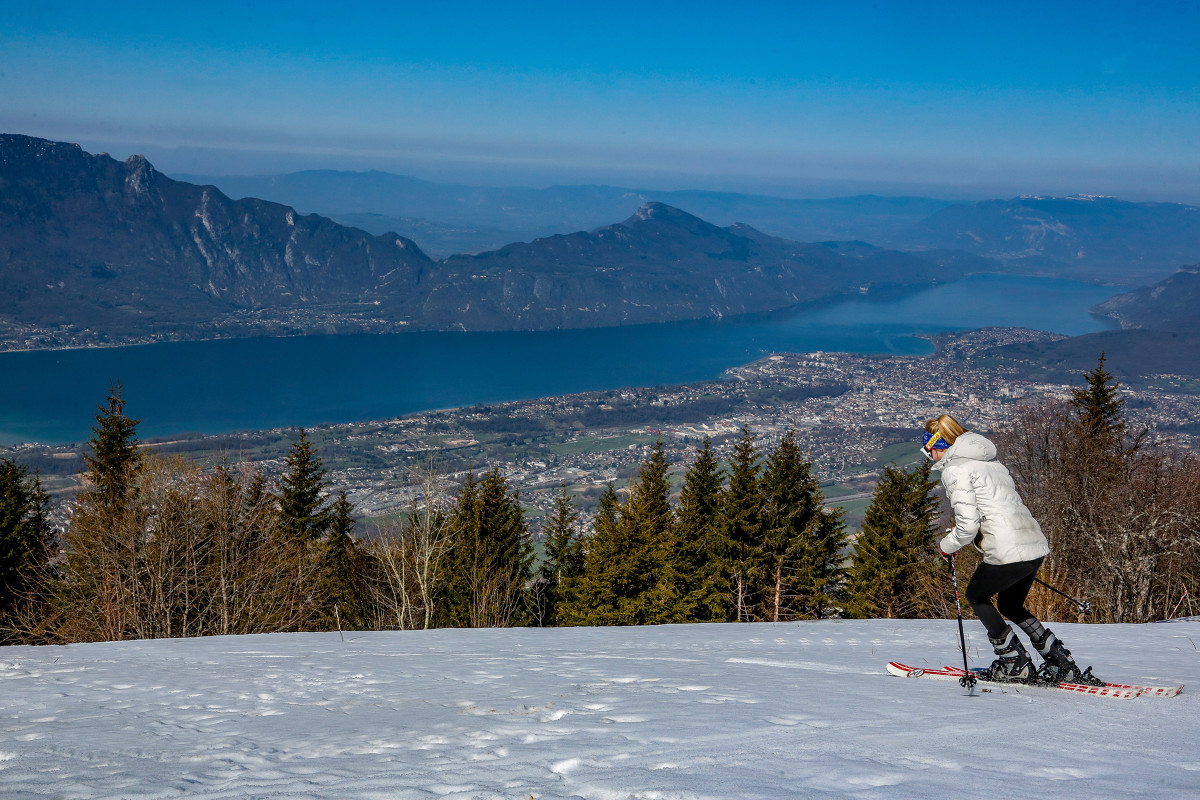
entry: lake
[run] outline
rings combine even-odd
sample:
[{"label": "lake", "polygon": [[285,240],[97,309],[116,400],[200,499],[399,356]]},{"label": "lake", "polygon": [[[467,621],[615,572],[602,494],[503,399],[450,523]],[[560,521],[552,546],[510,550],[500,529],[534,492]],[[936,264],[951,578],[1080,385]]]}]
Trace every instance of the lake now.
[{"label": "lake", "polygon": [[897,299],[877,300],[865,297],[769,314],[719,320],[566,331],[478,333],[426,332],[379,335],[316,336],[167,343],[140,346],[0,354],[0,444],[81,442],[89,437],[96,410],[114,381],[123,383],[127,414],[140,420],[139,433],[143,439],[189,432],[212,433],[388,418],[412,412],[611,388],[679,383],[718,378],[724,370],[775,352],[836,352],[922,354],[932,352],[931,343],[915,335],[994,326],[1018,326],[1078,336],[1112,327],[1088,314],[1086,310],[1123,290],[1063,280],[1006,276],[976,276]]}]

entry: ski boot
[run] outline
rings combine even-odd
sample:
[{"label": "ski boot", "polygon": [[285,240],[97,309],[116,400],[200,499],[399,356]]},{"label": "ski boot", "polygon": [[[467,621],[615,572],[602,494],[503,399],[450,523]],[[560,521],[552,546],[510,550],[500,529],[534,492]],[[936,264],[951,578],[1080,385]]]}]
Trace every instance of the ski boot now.
[{"label": "ski boot", "polygon": [[1042,637],[1030,640],[1044,661],[1036,676],[1036,682],[1049,684],[1068,683],[1081,684],[1093,686],[1104,686],[1105,682],[1092,675],[1091,667],[1081,671],[1069,651],[1049,629],[1043,629]]},{"label": "ski boot", "polygon": [[979,673],[980,678],[987,681],[1017,683],[1033,683],[1036,673],[1032,659],[1010,626],[1006,626],[1001,636],[997,638],[988,637],[998,658],[990,666]]}]

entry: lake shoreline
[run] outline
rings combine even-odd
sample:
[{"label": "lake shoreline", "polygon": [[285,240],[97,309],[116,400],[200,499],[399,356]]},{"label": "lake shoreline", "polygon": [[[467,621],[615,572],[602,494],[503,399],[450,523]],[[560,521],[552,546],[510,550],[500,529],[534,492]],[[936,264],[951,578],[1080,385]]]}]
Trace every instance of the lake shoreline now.
[{"label": "lake shoreline", "polygon": [[340,334],[219,339],[0,353],[0,372],[15,390],[0,398],[0,442],[66,443],[86,440],[97,406],[113,384],[121,383],[131,415],[142,420],[141,433],[150,439],[191,432],[205,435],[399,417],[418,412],[629,387],[679,385],[709,380],[774,353],[836,352],[887,355],[932,355],[939,333],[1001,326],[1048,330],[1070,335],[1106,329],[1087,310],[1115,290],[1062,280],[982,276],[942,285],[897,299],[862,296],[836,303],[722,319],[556,331],[445,332],[411,331],[395,334]]}]

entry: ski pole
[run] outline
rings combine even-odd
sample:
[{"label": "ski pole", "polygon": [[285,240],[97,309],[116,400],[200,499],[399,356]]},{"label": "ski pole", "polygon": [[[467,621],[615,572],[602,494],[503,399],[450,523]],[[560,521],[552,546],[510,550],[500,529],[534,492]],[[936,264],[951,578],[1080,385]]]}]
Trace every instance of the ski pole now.
[{"label": "ski pole", "polygon": [[960,645],[963,657],[964,669],[964,675],[959,681],[960,685],[970,691],[974,686],[977,680],[975,674],[970,671],[968,664],[965,643],[965,637],[961,604],[954,563],[955,559],[954,554],[950,554],[946,559],[952,579],[955,595],[958,626],[960,637]]},{"label": "ski pole", "polygon": [[1035,577],[1034,580],[1039,584],[1058,594],[1071,602],[1077,606],[1081,615],[1091,611],[1091,605],[1089,601],[1084,601],[1076,600],[1055,587]]}]

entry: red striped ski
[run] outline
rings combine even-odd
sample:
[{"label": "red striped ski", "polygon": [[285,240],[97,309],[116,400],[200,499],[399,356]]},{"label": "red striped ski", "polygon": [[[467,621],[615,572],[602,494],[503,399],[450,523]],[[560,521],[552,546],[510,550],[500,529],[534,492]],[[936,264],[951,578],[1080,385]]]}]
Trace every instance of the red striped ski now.
[{"label": "red striped ski", "polygon": [[[1131,686],[1089,686],[1081,684],[1062,683],[1055,686],[1041,686],[1030,684],[1010,684],[1015,688],[1051,688],[1119,699],[1132,699],[1141,695],[1143,687]],[[898,662],[888,662],[887,669],[890,673],[900,677],[927,678],[958,681],[965,673],[961,668],[947,667],[940,669],[931,669],[907,666]]]},{"label": "red striped ski", "polygon": [[[1137,696],[1146,697],[1172,697],[1181,693],[1184,688],[1184,685],[1164,686],[1119,684],[1115,683],[1106,683],[1104,687],[1120,689],[1140,690]],[[957,675],[961,676],[962,672],[961,668],[947,666],[943,669],[956,670]],[[1082,684],[1067,684],[1071,686],[1079,686]],[[1059,689],[1065,686],[1060,684]]]}]

